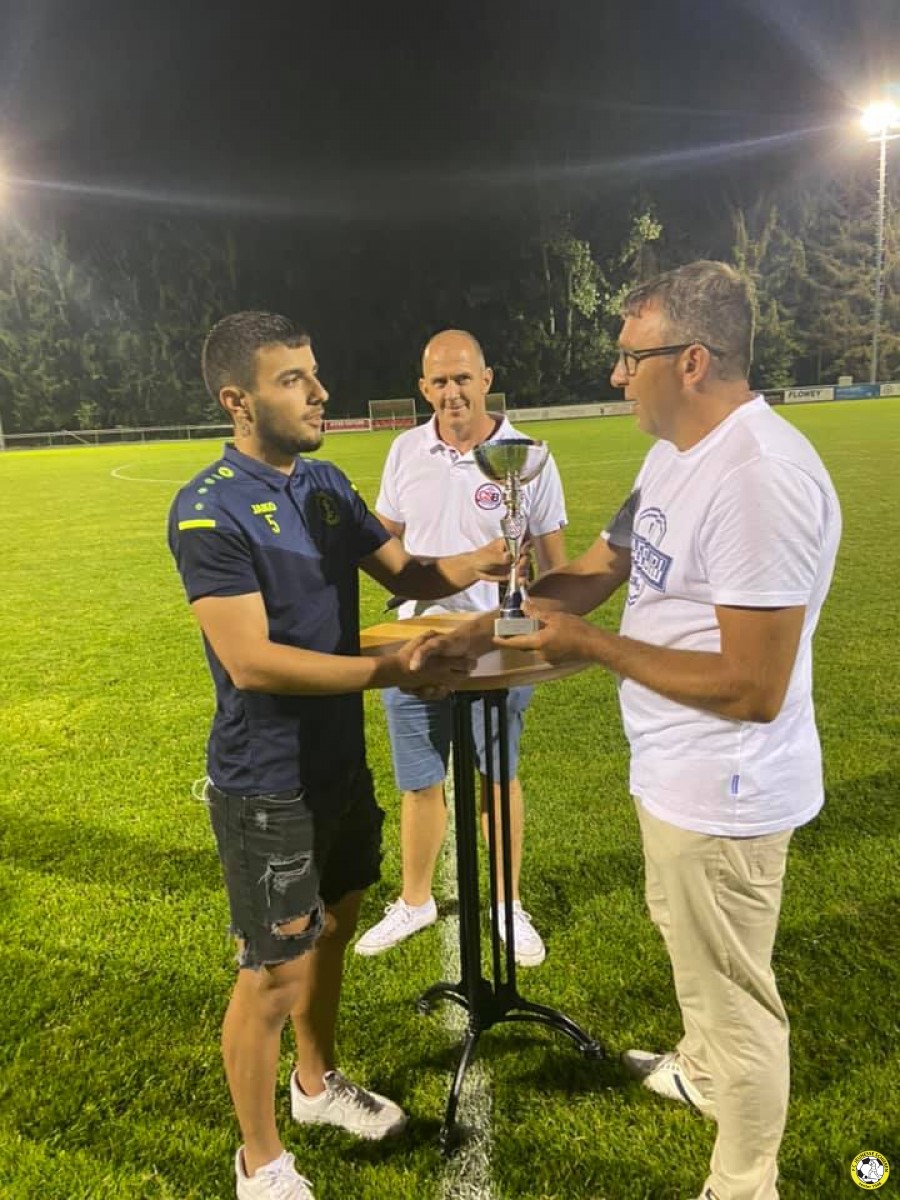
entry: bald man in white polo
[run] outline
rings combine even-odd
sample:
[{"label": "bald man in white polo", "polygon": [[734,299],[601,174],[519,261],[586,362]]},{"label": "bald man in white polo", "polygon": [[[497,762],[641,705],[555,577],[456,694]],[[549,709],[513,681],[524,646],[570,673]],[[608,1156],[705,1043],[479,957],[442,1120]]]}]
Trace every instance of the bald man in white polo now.
[{"label": "bald man in white polo", "polygon": [[[446,330],[432,337],[424,350],[419,388],[435,415],[427,424],[401,434],[393,443],[386,462],[375,508],[380,521],[414,553],[435,557],[475,548],[501,535],[500,521],[505,512],[498,486],[481,475],[473,456],[473,448],[488,439],[523,437],[504,417],[488,413],[486,400],[494,376],[476,339],[466,331]],[[432,890],[433,873],[445,834],[447,819],[444,789],[451,735],[450,701],[424,701],[394,689],[383,693],[396,779],[402,793],[401,836],[403,882],[401,896],[387,907],[384,918],[360,937],[355,951],[365,957],[382,953],[438,919]],[[523,842],[523,796],[517,773],[519,741],[532,688],[511,689],[508,704],[512,860],[510,885],[514,904],[513,938],[516,961],[523,966],[538,966],[546,956],[544,943],[520,901],[519,884]],[[528,532],[540,573],[565,563],[564,528],[567,522],[560,474],[551,456],[539,477],[523,488]],[[408,601],[399,608],[400,617],[434,613],[491,611],[499,604],[496,584],[479,583],[436,604]],[[473,724],[477,759],[483,775],[487,762],[480,706],[475,706]],[[499,902],[506,895],[502,864],[498,863]],[[486,783],[482,776],[482,825],[486,831]],[[496,730],[493,747],[495,779],[499,774]],[[497,920],[501,936],[505,936],[505,922]]]}]

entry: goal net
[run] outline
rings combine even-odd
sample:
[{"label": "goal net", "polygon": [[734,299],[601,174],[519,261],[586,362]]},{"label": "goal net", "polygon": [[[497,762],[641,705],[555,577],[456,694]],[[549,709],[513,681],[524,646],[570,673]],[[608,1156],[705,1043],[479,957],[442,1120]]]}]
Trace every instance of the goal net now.
[{"label": "goal net", "polygon": [[[417,422],[415,397],[371,400],[368,405],[371,430],[384,429],[404,429],[414,427]],[[486,400],[486,407],[489,412],[502,415],[506,413],[506,394],[502,392],[488,393]]]},{"label": "goal net", "polygon": [[369,415],[372,429],[403,429],[415,427],[416,423],[415,399],[411,397],[393,399],[373,400],[369,402]]}]

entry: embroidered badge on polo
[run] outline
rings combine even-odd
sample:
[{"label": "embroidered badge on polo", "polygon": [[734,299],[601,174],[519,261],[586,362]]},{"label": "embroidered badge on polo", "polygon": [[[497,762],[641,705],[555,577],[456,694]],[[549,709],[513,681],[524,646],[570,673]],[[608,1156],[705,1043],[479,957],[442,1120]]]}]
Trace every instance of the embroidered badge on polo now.
[{"label": "embroidered badge on polo", "polygon": [[500,506],[502,499],[502,494],[500,488],[494,483],[488,482],[480,485],[477,489],[474,497],[476,505],[483,510],[494,510]]}]

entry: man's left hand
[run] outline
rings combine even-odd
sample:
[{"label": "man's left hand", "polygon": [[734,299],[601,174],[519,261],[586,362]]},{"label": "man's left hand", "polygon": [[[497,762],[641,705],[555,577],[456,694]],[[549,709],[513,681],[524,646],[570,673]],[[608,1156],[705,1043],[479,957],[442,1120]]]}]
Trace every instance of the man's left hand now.
[{"label": "man's left hand", "polygon": [[494,643],[498,646],[537,651],[545,661],[553,665],[561,665],[578,662],[583,663],[593,660],[592,647],[598,632],[594,626],[580,617],[560,611],[550,611],[526,601],[524,608],[526,615],[539,618],[540,628],[534,633],[509,637],[495,638]]}]

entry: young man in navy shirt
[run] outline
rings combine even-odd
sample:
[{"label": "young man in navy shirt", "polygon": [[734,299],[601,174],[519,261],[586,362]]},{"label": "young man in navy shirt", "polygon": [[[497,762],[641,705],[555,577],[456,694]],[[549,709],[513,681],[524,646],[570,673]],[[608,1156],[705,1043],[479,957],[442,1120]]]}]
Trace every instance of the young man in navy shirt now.
[{"label": "young man in navy shirt", "polygon": [[[216,709],[209,740],[207,800],[225,877],[240,969],[222,1029],[225,1070],[244,1141],[235,1158],[238,1200],[309,1200],[313,1193],[280,1142],[275,1119],[275,1085],[282,1030],[290,1016],[296,1036],[297,1062],[290,1084],[292,1117],[298,1122],[335,1124],[366,1138],[381,1138],[401,1130],[407,1119],[399,1105],[352,1082],[335,1069],[334,1040],[345,950],[353,935],[363,890],[379,878],[381,814],[365,759],[362,690],[387,687],[450,688],[472,665],[466,658],[427,662],[427,634],[386,657],[359,656],[358,568],[396,594],[427,599],[453,593],[480,579],[504,579],[510,562],[501,538],[473,552],[428,562],[412,558],[371,513],[343,473],[330,463],[297,457],[321,446],[326,395],[308,336],[282,316],[248,311],[224,318],[208,333],[201,364],[207,388],[233,420],[236,433],[221,458],[180,490],[170,512],[169,543],[202,634],[216,693]],[[418,649],[426,660],[414,671],[409,660]]]}]

